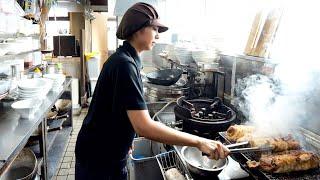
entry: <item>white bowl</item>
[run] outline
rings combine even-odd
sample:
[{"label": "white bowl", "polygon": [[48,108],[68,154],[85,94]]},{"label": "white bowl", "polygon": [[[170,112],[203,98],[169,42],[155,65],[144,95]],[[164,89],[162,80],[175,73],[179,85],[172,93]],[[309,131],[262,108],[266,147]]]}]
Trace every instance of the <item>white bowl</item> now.
[{"label": "white bowl", "polygon": [[34,79],[26,79],[19,82],[18,85],[19,89],[25,90],[28,91],[37,91],[44,88],[49,87],[51,88],[53,83],[52,80],[50,80],[42,78],[36,78]]},{"label": "white bowl", "polygon": [[10,106],[21,115],[21,118],[28,119],[29,119],[33,118],[35,113],[38,109],[42,103],[42,100],[41,100],[37,98],[33,98],[35,99],[30,99],[22,100],[15,102]]},{"label": "white bowl", "polygon": [[30,94],[34,94],[39,93],[45,88],[34,89],[36,90],[30,89],[21,89],[18,87],[19,94],[21,93]]},{"label": "white bowl", "polygon": [[61,79],[65,79],[65,75],[61,74],[47,74],[43,75],[44,78],[53,79],[51,80]]},{"label": "white bowl", "polygon": [[61,86],[64,82],[66,78],[65,75],[61,74],[46,74],[42,77],[53,80],[52,90],[60,88]]},{"label": "white bowl", "polygon": [[200,50],[194,50],[192,51],[192,55],[193,59],[197,62],[201,62],[212,63],[217,59],[217,51],[211,50],[202,50],[198,49]]}]

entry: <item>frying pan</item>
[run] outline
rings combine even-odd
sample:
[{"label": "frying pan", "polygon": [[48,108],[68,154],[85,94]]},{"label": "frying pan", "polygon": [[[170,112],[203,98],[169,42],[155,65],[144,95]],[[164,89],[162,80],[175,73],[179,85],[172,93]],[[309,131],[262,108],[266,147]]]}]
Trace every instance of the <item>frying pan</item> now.
[{"label": "frying pan", "polygon": [[159,70],[151,72],[146,74],[147,79],[151,82],[149,83],[160,85],[169,86],[175,84],[180,78],[183,72],[182,70],[178,69],[166,69],[162,70]]}]

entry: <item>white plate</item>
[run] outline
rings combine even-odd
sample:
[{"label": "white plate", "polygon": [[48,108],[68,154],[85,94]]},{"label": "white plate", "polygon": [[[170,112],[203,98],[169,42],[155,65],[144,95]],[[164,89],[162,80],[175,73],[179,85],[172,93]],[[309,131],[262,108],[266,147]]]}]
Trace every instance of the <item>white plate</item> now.
[{"label": "white plate", "polygon": [[53,81],[49,79],[40,78],[36,78],[34,79],[26,79],[19,82],[18,85],[19,89],[25,90],[28,91],[37,91],[41,89],[45,88],[49,86],[52,87]]},{"label": "white plate", "polygon": [[42,76],[45,78],[54,79],[65,79],[65,75],[61,74],[46,74]]},{"label": "white plate", "polygon": [[35,94],[19,94],[20,97],[35,97],[39,95],[41,95],[41,93],[37,93]]},{"label": "white plate", "polygon": [[24,93],[36,93],[40,92],[44,89],[46,88],[42,87],[37,89],[32,90],[34,89],[22,89],[19,87],[18,86],[18,91]]}]

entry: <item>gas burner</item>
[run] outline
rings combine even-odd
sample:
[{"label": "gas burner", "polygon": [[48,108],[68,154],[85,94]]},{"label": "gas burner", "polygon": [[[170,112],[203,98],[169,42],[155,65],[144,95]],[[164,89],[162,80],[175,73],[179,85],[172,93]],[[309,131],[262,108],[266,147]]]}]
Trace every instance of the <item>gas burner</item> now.
[{"label": "gas burner", "polygon": [[187,99],[184,97],[182,97],[177,100],[177,104],[174,109],[175,116],[177,121],[182,120],[183,122],[182,126],[182,130],[189,133],[212,139],[216,137],[218,132],[227,130],[227,129],[236,119],[236,113],[229,107],[223,104],[222,100],[220,98],[208,99]]},{"label": "gas burner", "polygon": [[216,97],[211,102],[207,100],[202,100],[200,99],[197,101],[192,100],[190,101],[183,99],[181,99],[182,107],[190,110],[191,117],[194,119],[201,121],[221,121],[229,119],[232,117],[232,109],[228,107],[223,104],[221,99],[217,97]]}]

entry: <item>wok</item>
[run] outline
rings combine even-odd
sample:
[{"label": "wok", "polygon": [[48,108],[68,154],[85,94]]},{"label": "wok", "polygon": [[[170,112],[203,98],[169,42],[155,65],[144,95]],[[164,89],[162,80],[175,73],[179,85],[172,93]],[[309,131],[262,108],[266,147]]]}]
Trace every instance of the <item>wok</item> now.
[{"label": "wok", "polygon": [[165,69],[163,70],[159,70],[151,72],[147,74],[146,75],[147,79],[151,82],[149,83],[160,85],[169,86],[175,84],[180,78],[183,72],[182,70],[178,69]]}]

